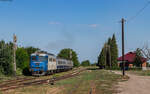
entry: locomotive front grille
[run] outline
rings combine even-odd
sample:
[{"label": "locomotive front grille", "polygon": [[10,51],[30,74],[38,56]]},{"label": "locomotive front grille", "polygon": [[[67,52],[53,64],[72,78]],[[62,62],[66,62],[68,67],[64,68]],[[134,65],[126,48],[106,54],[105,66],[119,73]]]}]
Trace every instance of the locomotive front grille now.
[{"label": "locomotive front grille", "polygon": [[41,69],[38,67],[36,67],[36,69]]},{"label": "locomotive front grille", "polygon": [[38,66],[39,66],[39,63],[34,64]]}]

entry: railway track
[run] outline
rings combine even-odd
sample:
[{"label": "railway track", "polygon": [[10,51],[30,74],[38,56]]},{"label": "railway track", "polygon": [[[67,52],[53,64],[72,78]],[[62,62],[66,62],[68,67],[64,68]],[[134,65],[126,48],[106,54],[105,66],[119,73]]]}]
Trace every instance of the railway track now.
[{"label": "railway track", "polygon": [[0,84],[0,88],[5,87],[3,86],[7,86],[13,84],[20,83],[26,81],[36,79],[34,78],[19,78],[21,79],[7,81],[6,83],[6,81]]},{"label": "railway track", "polygon": [[54,79],[54,77],[49,79],[45,79],[39,80],[38,78],[38,80],[35,78],[21,78],[17,80],[11,80],[6,83],[0,84],[0,91],[5,91],[18,88],[25,87],[33,85],[49,84],[54,84],[54,82],[58,82],[57,81],[73,77],[77,76],[82,72],[86,70],[87,69],[80,69],[82,70],[78,70],[71,72],[73,73],[69,73],[59,77],[55,77]]}]

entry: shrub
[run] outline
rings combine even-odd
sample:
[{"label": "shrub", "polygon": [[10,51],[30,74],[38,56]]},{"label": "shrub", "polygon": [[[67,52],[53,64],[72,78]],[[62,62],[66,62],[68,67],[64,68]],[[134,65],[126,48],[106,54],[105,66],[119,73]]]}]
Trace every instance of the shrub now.
[{"label": "shrub", "polygon": [[24,74],[22,75],[29,76],[31,75],[31,73],[29,70],[29,67],[25,67],[27,68],[24,68],[22,72]]},{"label": "shrub", "polygon": [[107,70],[121,70],[121,68],[116,66],[113,67],[109,68],[111,67],[106,67]]},{"label": "shrub", "polygon": [[90,66],[90,61],[88,60],[86,60],[82,62],[81,65],[82,66]]},{"label": "shrub", "polygon": [[17,67],[16,74],[18,75],[22,75],[22,69],[18,68]]},{"label": "shrub", "polygon": [[16,58],[17,64],[17,68],[19,68],[23,70],[24,68],[29,67],[29,57],[27,51],[23,48],[18,48],[16,52]]}]

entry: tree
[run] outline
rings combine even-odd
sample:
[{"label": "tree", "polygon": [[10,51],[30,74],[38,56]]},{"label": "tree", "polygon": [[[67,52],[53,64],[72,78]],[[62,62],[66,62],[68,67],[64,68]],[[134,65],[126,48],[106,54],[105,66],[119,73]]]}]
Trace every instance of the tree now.
[{"label": "tree", "polygon": [[30,47],[26,47],[25,49],[27,52],[29,56],[33,53],[41,49],[37,48],[35,48],[31,46]]},{"label": "tree", "polygon": [[30,57],[31,54],[41,49],[37,48],[35,48],[31,46],[32,47],[25,47],[27,48],[22,47],[17,49],[16,54],[16,58],[17,66],[18,70],[21,69],[21,72],[25,75],[30,75],[29,67]]},{"label": "tree", "polygon": [[103,49],[102,47],[102,51],[101,51],[99,56],[98,57],[98,64],[97,64],[101,69],[104,68],[105,68],[106,64],[106,46],[105,48],[106,43],[105,42]]},{"label": "tree", "polygon": [[[13,61],[13,44],[12,42],[6,43],[4,43],[6,42],[2,40],[1,42],[0,40],[0,74],[9,75],[13,75],[14,73],[13,66],[14,68]],[[16,60],[17,68],[19,68],[24,71],[24,69],[26,69],[25,71],[29,70],[29,58],[30,60],[29,56],[30,54],[35,52],[35,51],[39,50],[38,48],[30,47],[25,48],[21,47],[23,48],[18,48],[16,52]]]},{"label": "tree", "polygon": [[146,57],[149,61],[150,59],[150,48],[148,47],[148,43],[147,45],[143,45],[145,46],[141,49],[139,49],[145,58]]},{"label": "tree", "polygon": [[113,38],[109,37],[107,42],[107,46],[108,45],[112,46],[112,39]]},{"label": "tree", "polygon": [[98,57],[98,65],[100,68],[111,67],[116,67],[117,65],[118,52],[118,48],[115,36],[115,35],[114,33],[111,39],[109,36],[108,40],[104,45],[101,51],[99,56]]},{"label": "tree", "polygon": [[134,62],[134,66],[138,67],[142,67],[142,62],[141,57],[143,57],[143,56],[140,49],[138,47],[135,52],[136,52],[136,56]]},{"label": "tree", "polygon": [[94,66],[95,66],[99,63],[95,62],[89,65]]},{"label": "tree", "polygon": [[81,66],[90,66],[90,61],[88,60],[84,60],[86,61],[82,61]]},{"label": "tree", "polygon": [[19,68],[23,70],[25,68],[29,68],[29,56],[27,52],[24,48],[18,48],[16,52],[16,62],[17,68]]},{"label": "tree", "polygon": [[71,58],[73,62],[74,66],[74,67],[78,67],[79,65],[78,57],[77,56],[76,52],[69,48],[65,48],[67,49],[62,49],[57,56],[61,58],[68,59],[70,59],[70,52],[72,52],[72,58]]},{"label": "tree", "polygon": [[111,54],[111,63],[113,67],[116,67],[117,65],[118,51],[118,46],[116,40],[115,34],[113,34],[110,46]]},{"label": "tree", "polygon": [[7,43],[4,43],[6,42],[2,40],[1,42],[0,40],[0,66],[1,70],[0,68],[1,73],[3,73],[5,75],[12,75],[14,73],[13,68],[13,48],[12,50],[13,46],[11,42]]}]

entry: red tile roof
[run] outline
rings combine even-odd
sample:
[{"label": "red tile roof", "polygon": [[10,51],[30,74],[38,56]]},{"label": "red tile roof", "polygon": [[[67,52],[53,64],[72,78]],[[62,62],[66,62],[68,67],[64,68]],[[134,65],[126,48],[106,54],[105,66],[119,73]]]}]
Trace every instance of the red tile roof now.
[{"label": "red tile roof", "polygon": [[[136,55],[136,53],[134,52],[130,52],[126,54],[125,53],[124,60],[129,62],[132,63],[134,62]],[[146,62],[148,60],[146,58],[142,57],[141,58],[142,62]],[[122,61],[122,56],[117,59],[118,61]]]}]

